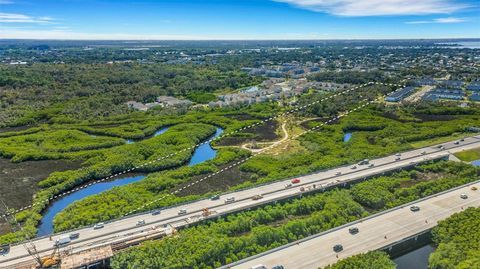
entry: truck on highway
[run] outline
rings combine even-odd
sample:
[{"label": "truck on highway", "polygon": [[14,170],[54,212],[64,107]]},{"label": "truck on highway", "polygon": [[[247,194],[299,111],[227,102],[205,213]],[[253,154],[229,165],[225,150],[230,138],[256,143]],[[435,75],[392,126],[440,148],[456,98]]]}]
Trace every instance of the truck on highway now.
[{"label": "truck on highway", "polygon": [[62,237],[56,240],[54,245],[58,247],[60,247],[68,244],[72,241],[71,240],[70,236],[66,236]]}]

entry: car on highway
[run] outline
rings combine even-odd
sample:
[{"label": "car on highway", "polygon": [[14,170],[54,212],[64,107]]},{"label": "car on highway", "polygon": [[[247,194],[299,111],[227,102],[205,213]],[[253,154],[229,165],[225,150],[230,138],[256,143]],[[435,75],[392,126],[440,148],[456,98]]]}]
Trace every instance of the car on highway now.
[{"label": "car on highway", "polygon": [[421,154],[424,155],[428,153],[426,151],[422,151]]},{"label": "car on highway", "polygon": [[374,167],[374,163],[372,163],[367,167]]},{"label": "car on highway", "polygon": [[357,234],[359,231],[360,230],[356,227],[353,227],[349,228],[349,233],[352,234]]},{"label": "car on highway", "polygon": [[342,172],[338,171],[340,172],[336,172],[335,175],[338,176],[342,174]]},{"label": "car on highway", "polygon": [[461,142],[465,142],[464,141],[463,137],[462,139],[460,139]]},{"label": "car on highway", "polygon": [[5,245],[0,245],[0,255],[4,255],[8,254],[8,253],[10,250],[10,245],[8,244],[3,244]]},{"label": "car on highway", "polygon": [[396,153],[395,156],[400,157],[401,155],[401,153]]},{"label": "car on highway", "polygon": [[477,189],[478,188],[474,186],[472,187],[471,188],[472,191],[476,191]]},{"label": "car on highway", "polygon": [[152,215],[159,215],[161,213],[160,210],[154,210],[152,213]]},{"label": "car on highway", "polygon": [[455,141],[454,144],[457,145],[461,142],[459,141]]},{"label": "car on highway", "polygon": [[181,209],[178,211],[178,215],[182,215],[187,214],[187,209]]},{"label": "car on highway", "polygon": [[357,166],[355,165],[351,167],[352,170],[357,169]]},{"label": "car on highway", "polygon": [[225,202],[226,204],[235,202],[235,198],[233,197],[229,197],[225,199]]},{"label": "car on highway", "polygon": [[401,157],[396,157],[395,160],[397,161],[401,160]]},{"label": "car on highway", "polygon": [[104,228],[104,223],[101,222],[96,224],[93,226],[93,229],[96,229],[94,230]]},{"label": "car on highway", "polygon": [[337,244],[333,246],[334,253],[335,252],[341,252],[343,250],[343,246],[341,244]]},{"label": "car on highway", "polygon": [[254,200],[258,200],[263,198],[263,196],[261,195],[255,195],[251,198]]},{"label": "car on highway", "polygon": [[468,195],[464,193],[463,192],[460,196],[460,198],[464,199],[468,199]]},{"label": "car on highway", "polygon": [[273,266],[272,269],[285,269],[283,265],[275,265],[277,266]]},{"label": "car on highway", "polygon": [[70,239],[75,240],[73,239],[78,239],[80,235],[79,233],[72,233],[69,235]]},{"label": "car on highway", "polygon": [[145,220],[139,220],[138,222],[137,220],[136,226],[142,226],[146,224]]},{"label": "car on highway", "polygon": [[410,209],[412,212],[416,212],[420,210],[420,207],[416,206],[411,206]]},{"label": "car on highway", "polygon": [[261,264],[253,266],[252,265],[251,269],[268,269],[265,265]]},{"label": "car on highway", "polygon": [[369,163],[370,160],[369,159],[365,159],[361,161],[357,164],[362,165],[370,164]]},{"label": "car on highway", "polygon": [[285,185],[285,189],[290,188],[293,186],[291,185],[293,184],[289,183]]},{"label": "car on highway", "polygon": [[210,200],[214,201],[215,200],[219,200],[220,199],[220,195],[215,195],[211,197],[210,196]]},{"label": "car on highway", "polygon": [[297,179],[293,179],[292,178],[291,183],[294,184],[300,183],[300,179],[296,178]]}]

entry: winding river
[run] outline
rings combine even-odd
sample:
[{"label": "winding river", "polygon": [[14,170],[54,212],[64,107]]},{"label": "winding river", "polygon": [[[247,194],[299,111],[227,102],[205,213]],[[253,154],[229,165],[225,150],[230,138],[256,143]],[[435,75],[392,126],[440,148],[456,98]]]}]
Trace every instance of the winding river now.
[{"label": "winding river", "polygon": [[[72,203],[79,200],[111,189],[117,186],[121,186],[136,182],[144,179],[147,175],[136,175],[134,176],[127,176],[110,181],[94,184],[79,191],[74,192],[59,199],[50,204],[46,211],[44,213],[40,224],[38,228],[37,236],[47,235],[53,233],[53,220],[56,215]],[[210,143],[205,143],[196,148],[187,166],[191,166],[213,159],[216,155],[217,151],[211,147]],[[208,138],[207,140],[220,136],[223,132],[223,128],[217,128],[215,134]],[[155,132],[153,136],[157,136],[166,132],[170,127],[164,127]],[[131,144],[136,141],[128,140],[127,143]]]}]

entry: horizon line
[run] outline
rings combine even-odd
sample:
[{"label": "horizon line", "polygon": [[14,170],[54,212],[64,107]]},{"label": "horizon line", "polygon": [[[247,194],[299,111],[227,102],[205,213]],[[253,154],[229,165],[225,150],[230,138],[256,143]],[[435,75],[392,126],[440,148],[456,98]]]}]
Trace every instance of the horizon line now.
[{"label": "horizon line", "polygon": [[355,41],[370,40],[368,41],[380,40],[378,41],[385,40],[391,41],[398,40],[453,40],[453,39],[457,40],[461,39],[468,40],[480,40],[480,37],[448,37],[414,38],[332,38],[324,39],[320,38],[312,39],[300,39],[302,38],[294,39],[214,39],[216,38],[208,39],[209,38],[201,39],[101,39],[103,38],[95,39],[87,39],[65,38],[10,38],[0,38],[0,41],[11,41],[15,40],[32,41],[143,41],[141,42],[149,41]]}]

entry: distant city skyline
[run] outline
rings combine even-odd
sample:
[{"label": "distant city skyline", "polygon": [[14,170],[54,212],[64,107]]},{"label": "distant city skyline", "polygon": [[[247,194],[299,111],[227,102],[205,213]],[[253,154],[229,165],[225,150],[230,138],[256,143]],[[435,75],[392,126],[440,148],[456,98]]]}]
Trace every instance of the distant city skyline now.
[{"label": "distant city skyline", "polygon": [[134,39],[143,40],[222,40],[313,39],[395,39],[418,38],[480,38],[480,11],[479,2],[474,0],[371,0],[366,1],[354,0],[240,0],[142,0],[138,1],[110,0],[0,0],[0,39],[87,39],[110,40]]}]

